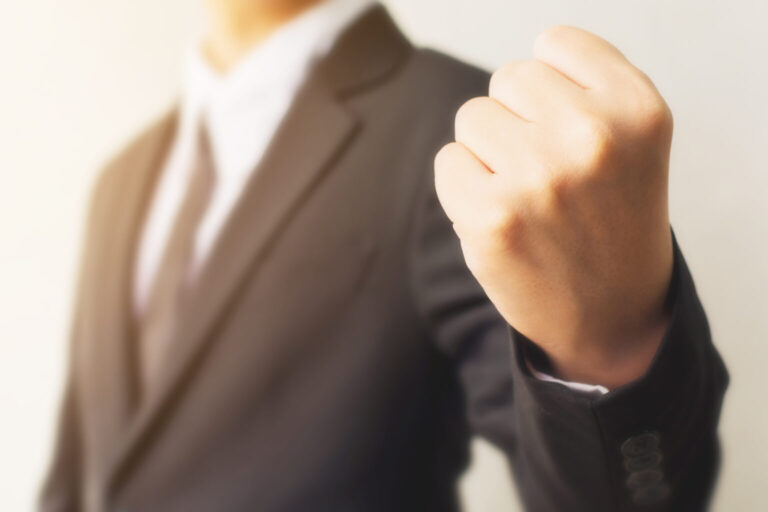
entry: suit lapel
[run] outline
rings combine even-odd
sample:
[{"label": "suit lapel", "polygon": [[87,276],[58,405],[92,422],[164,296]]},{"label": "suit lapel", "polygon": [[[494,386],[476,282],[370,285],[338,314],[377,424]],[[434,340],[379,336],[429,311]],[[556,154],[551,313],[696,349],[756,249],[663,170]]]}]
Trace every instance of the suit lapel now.
[{"label": "suit lapel", "polygon": [[175,108],[153,126],[126,153],[130,156],[119,161],[115,170],[118,180],[110,194],[107,231],[109,242],[103,249],[108,252],[100,258],[102,262],[92,283],[94,300],[88,306],[95,322],[90,338],[95,342],[89,349],[93,355],[92,370],[97,377],[93,393],[98,395],[100,431],[105,444],[111,445],[124,434],[135,408],[137,385],[136,380],[134,330],[132,310],[132,294],[137,240],[158,170],[174,133],[176,115]]},{"label": "suit lapel", "polygon": [[206,348],[214,341],[217,327],[223,322],[248,274],[303,200],[332,167],[334,162],[351,141],[360,121],[343,105],[342,96],[349,91],[375,82],[401,62],[410,47],[394,26],[383,8],[374,8],[344,34],[327,58],[319,63],[296,98],[261,162],[249,181],[198,278],[194,294],[184,308],[184,323],[173,346],[174,356],[170,358],[154,393],[147,397],[118,453],[109,481],[114,487],[129,468],[141,445],[173,406],[172,400],[179,395],[186,380],[204,357]]}]

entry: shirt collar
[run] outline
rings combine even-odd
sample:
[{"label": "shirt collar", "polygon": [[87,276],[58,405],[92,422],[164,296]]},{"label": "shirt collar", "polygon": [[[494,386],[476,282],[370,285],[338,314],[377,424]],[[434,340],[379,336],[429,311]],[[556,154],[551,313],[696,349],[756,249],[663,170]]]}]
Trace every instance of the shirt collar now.
[{"label": "shirt collar", "polygon": [[205,60],[198,44],[188,53],[183,84],[182,115],[192,119],[196,124],[200,117],[212,110],[218,112],[241,108],[245,104],[254,99],[262,100],[266,95],[294,87],[302,80],[313,61],[327,52],[339,34],[350,22],[376,3],[374,0],[325,0],[308,9],[276,30],[252,50],[226,75],[220,75]]},{"label": "shirt collar", "polygon": [[203,119],[208,127],[214,161],[221,176],[241,176],[253,169],[266,141],[256,141],[249,145],[243,133],[264,131],[265,115],[271,130],[275,116],[285,111],[314,61],[328,52],[336,39],[346,27],[375,4],[376,0],[323,0],[280,27],[252,50],[226,75],[220,75],[205,61],[198,43],[189,51],[186,59],[180,111],[179,127],[173,158],[181,163],[180,168],[190,167],[183,162],[192,161],[200,124]]}]

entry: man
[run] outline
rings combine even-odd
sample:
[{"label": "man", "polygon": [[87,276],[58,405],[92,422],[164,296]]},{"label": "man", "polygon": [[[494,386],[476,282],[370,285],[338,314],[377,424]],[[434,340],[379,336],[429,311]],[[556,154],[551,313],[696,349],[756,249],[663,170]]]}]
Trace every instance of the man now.
[{"label": "man", "polygon": [[487,74],[432,51],[411,47],[382,8],[362,0],[221,0],[209,2],[212,28],[190,60],[181,105],[126,148],[105,170],[93,195],[73,338],[70,376],[64,400],[57,449],[42,500],[43,511],[458,511],[455,483],[466,464],[469,436],[482,435],[508,454],[524,503],[532,511],[701,510],[707,504],[717,465],[716,423],[728,376],[715,350],[691,278],[669,228],[666,199],[671,117],[651,83],[608,43],[575,28],[551,28],[536,41],[533,61],[507,65],[489,78]]}]

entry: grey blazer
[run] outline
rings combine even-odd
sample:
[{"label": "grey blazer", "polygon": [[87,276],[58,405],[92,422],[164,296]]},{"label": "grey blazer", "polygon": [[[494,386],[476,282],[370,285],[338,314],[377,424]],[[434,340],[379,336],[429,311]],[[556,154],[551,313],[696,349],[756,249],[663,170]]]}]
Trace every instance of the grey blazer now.
[{"label": "grey blazer", "polygon": [[221,236],[202,275],[157,392],[137,400],[135,359],[136,331],[128,311],[138,229],[176,122],[176,113],[169,114],[130,144],[104,171],[93,193],[72,338],[69,379],[63,402],[57,447],[40,505],[43,512],[181,512],[244,511],[295,512],[458,511],[456,481],[467,464],[470,436],[484,436],[507,454],[524,503],[533,511],[700,510],[705,507],[717,466],[716,423],[728,375],[711,343],[706,320],[677,244],[671,291],[672,323],[652,367],[641,379],[600,398],[532,378],[522,356],[546,370],[546,356],[501,319],[465,266],[457,239],[435,198],[431,163],[438,148],[452,137],[454,110],[469,97],[486,94],[488,74],[433,51],[415,48],[401,35],[383,8],[376,7],[355,23],[313,70]]}]

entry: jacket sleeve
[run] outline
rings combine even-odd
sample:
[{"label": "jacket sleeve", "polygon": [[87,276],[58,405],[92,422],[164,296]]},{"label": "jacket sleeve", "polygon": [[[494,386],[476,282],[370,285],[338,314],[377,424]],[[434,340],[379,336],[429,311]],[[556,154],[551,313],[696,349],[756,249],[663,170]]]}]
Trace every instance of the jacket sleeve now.
[{"label": "jacket sleeve", "polygon": [[674,270],[670,293],[672,318],[659,350],[645,375],[633,382],[603,395],[578,392],[560,383],[543,381],[532,375],[526,360],[546,369],[546,355],[531,341],[524,338],[499,315],[465,265],[459,242],[429,182],[422,192],[419,209],[413,225],[411,258],[412,286],[417,306],[430,328],[436,346],[454,359],[463,390],[467,417],[473,431],[491,441],[508,455],[522,500],[531,511],[693,511],[706,509],[718,465],[717,425],[721,401],[729,378],[711,340],[707,321],[680,249],[675,241]]}]

